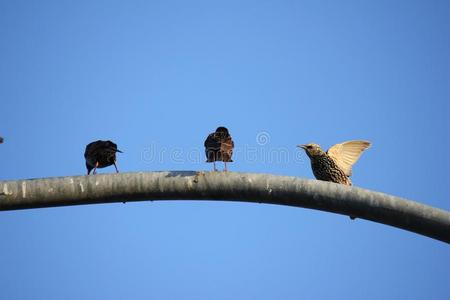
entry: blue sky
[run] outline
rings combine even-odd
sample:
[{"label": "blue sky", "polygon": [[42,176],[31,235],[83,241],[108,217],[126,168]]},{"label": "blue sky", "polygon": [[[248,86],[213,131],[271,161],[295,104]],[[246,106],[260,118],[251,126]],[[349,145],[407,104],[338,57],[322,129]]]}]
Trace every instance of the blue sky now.
[{"label": "blue sky", "polygon": [[[210,170],[203,157],[203,141],[219,124],[229,127],[237,149],[230,170],[240,172],[259,172],[313,178],[308,159],[294,145],[316,141],[325,148],[349,139],[368,139],[374,144],[355,165],[352,180],[358,186],[415,200],[450,211],[448,162],[450,97],[450,1],[305,1],[0,1],[0,92],[1,106],[0,133],[6,140],[0,147],[0,180],[86,174],[83,155],[85,145],[96,139],[112,139],[124,153],[118,156],[118,167],[121,172],[168,170]],[[80,206],[5,212],[0,213],[0,299],[426,299],[447,299],[450,289],[450,249],[446,244],[402,230],[363,220],[350,221],[349,217],[299,208],[229,202],[159,201],[153,202]],[[100,173],[113,172],[114,168],[100,169]]]}]

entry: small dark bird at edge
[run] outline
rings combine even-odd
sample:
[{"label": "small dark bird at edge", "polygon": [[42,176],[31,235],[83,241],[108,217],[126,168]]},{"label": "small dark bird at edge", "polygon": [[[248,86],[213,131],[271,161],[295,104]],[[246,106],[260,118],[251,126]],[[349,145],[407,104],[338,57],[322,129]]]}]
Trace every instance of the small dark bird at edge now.
[{"label": "small dark bird at edge", "polygon": [[106,141],[98,140],[87,145],[85,151],[84,155],[86,162],[87,174],[88,176],[93,169],[93,174],[97,174],[96,173],[97,168],[102,168],[114,165],[117,173],[119,172],[116,163],[116,153],[118,152],[122,153],[122,151],[118,150],[116,144],[110,141]]}]

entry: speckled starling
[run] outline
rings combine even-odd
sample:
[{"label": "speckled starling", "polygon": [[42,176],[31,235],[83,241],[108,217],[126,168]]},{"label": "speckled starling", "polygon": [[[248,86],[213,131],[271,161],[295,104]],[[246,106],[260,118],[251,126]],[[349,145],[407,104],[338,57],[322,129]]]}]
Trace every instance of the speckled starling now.
[{"label": "speckled starling", "polygon": [[217,171],[215,163],[217,161],[224,161],[224,171],[227,171],[227,162],[233,162],[232,158],[234,143],[229,132],[227,128],[223,127],[218,127],[214,133],[209,134],[204,143],[205,149],[206,158],[208,163],[213,162],[214,166],[214,171]]},{"label": "speckled starling", "polygon": [[109,166],[114,165],[117,173],[119,172],[117,168],[116,161],[116,152],[122,153],[122,151],[118,150],[116,144],[110,141],[106,141],[98,140],[87,145],[85,151],[84,155],[86,162],[87,174],[89,175],[92,169],[94,174],[96,174],[96,168],[103,168]]},{"label": "speckled starling", "polygon": [[327,152],[323,151],[319,145],[311,143],[312,144],[299,145],[297,146],[304,149],[311,161],[312,170],[316,179],[348,185],[353,185],[349,178],[352,174],[352,166],[359,158],[364,150],[370,147],[370,142],[367,141],[353,140],[334,145]]}]

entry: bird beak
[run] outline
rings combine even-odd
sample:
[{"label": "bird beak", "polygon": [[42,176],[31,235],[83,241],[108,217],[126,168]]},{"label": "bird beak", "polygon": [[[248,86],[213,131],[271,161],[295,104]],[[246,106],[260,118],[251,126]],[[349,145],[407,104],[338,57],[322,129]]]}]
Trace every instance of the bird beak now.
[{"label": "bird beak", "polygon": [[306,145],[297,145],[297,147],[304,149],[306,149]]},{"label": "bird beak", "polygon": [[117,149],[116,152],[123,153],[123,152]]}]

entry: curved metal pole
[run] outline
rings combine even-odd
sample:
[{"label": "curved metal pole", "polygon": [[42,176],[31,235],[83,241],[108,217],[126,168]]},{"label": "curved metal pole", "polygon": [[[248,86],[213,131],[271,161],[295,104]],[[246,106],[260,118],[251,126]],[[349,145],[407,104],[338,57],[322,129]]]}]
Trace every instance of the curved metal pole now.
[{"label": "curved metal pole", "polygon": [[266,203],[309,208],[352,216],[390,225],[450,243],[450,212],[382,193],[326,182],[283,176],[263,174],[226,172],[162,171],[164,172],[149,172],[108,174],[9,181],[0,181],[0,210],[8,210],[102,203],[149,200],[221,200]]}]

